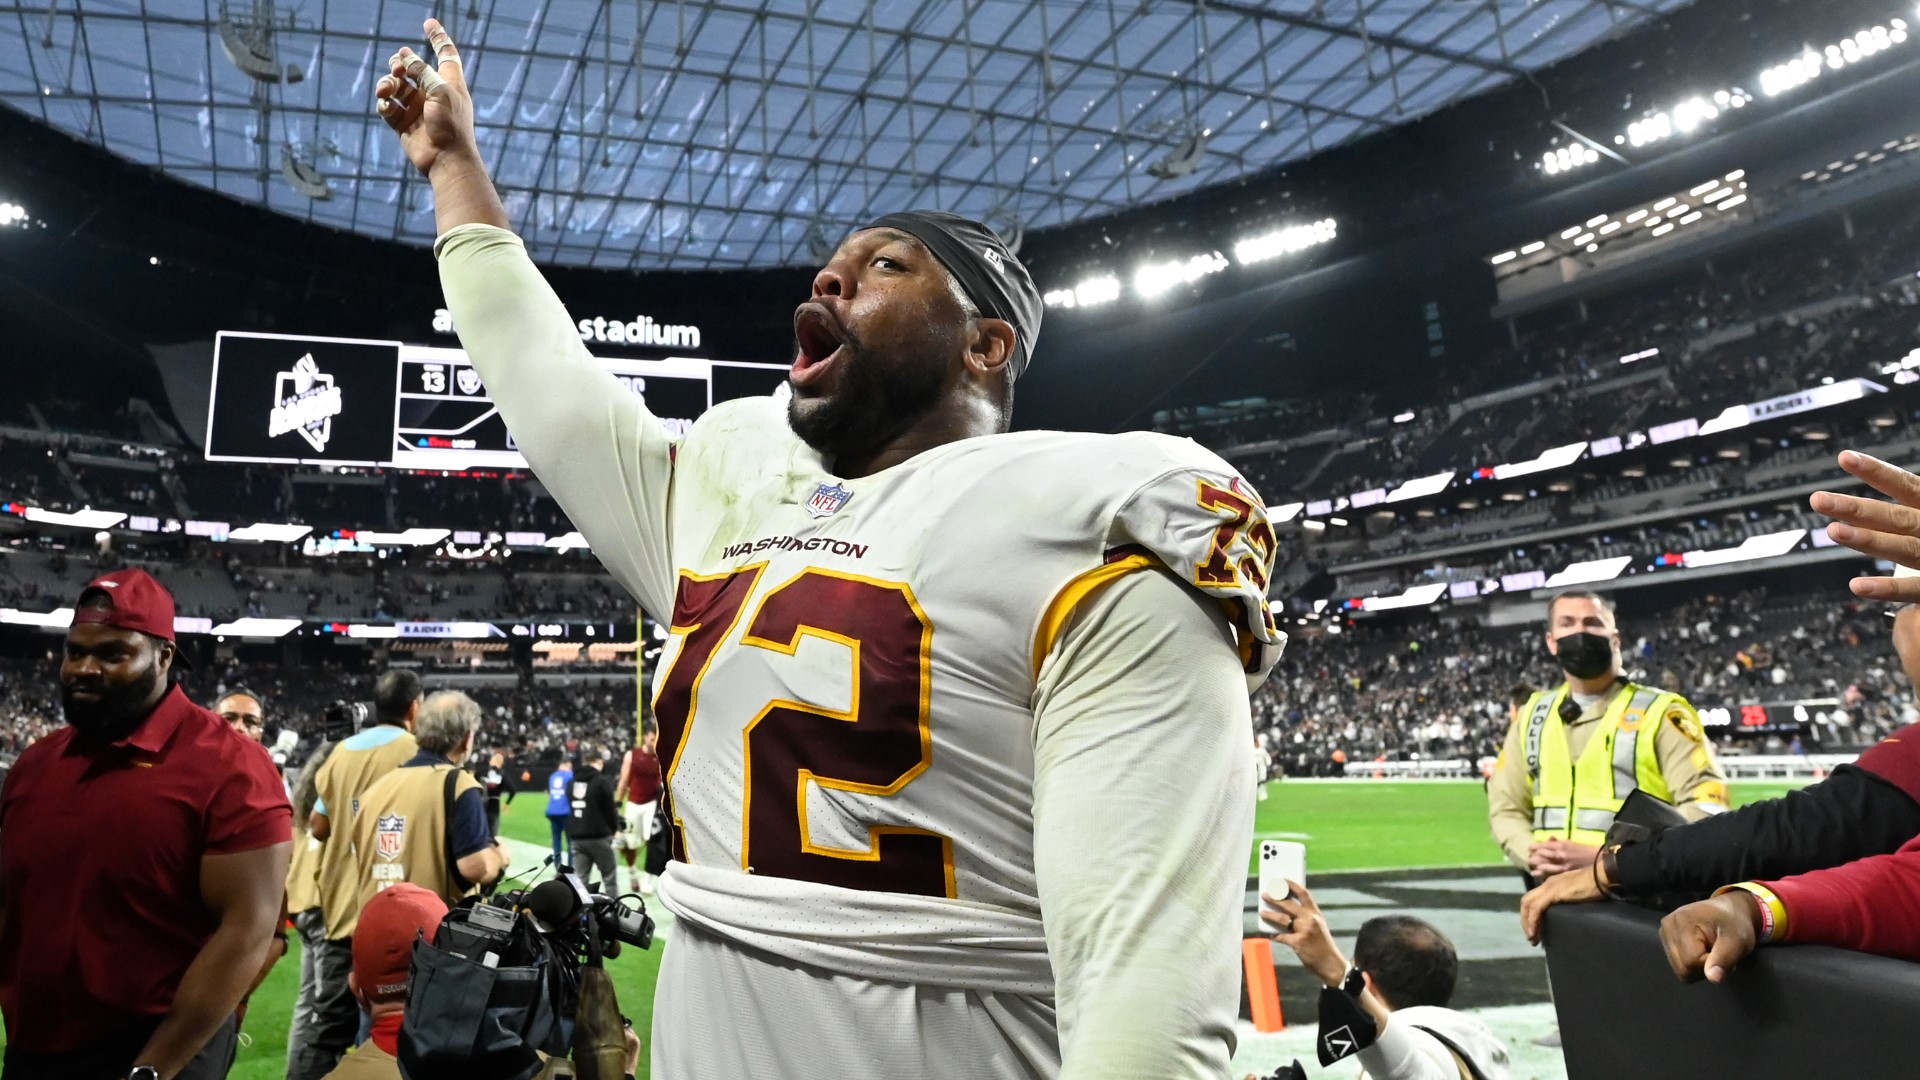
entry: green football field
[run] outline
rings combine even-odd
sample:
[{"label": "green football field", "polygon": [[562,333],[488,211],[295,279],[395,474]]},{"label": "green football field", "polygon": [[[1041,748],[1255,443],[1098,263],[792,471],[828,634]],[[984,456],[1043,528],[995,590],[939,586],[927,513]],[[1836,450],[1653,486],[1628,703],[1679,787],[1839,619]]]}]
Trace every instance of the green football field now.
[{"label": "green football field", "polygon": [[[1256,827],[1258,837],[1301,840],[1307,845],[1309,874],[1346,870],[1491,865],[1501,858],[1486,829],[1484,796],[1478,782],[1404,782],[1336,781],[1269,784],[1267,799],[1259,804]],[[298,982],[298,936],[292,948],[254,997],[243,1033],[246,1039],[231,1075],[236,1080],[267,1080],[284,1076],[286,1036]],[[648,952],[628,950],[610,964],[623,1010],[646,1036],[660,949]],[[545,846],[549,840],[543,800],[529,799],[503,809],[502,834],[530,844]],[[1736,805],[1777,796],[1797,785],[1760,782],[1731,785]],[[639,1076],[648,1074],[643,1053]],[[1256,871],[1250,854],[1249,873]]]}]

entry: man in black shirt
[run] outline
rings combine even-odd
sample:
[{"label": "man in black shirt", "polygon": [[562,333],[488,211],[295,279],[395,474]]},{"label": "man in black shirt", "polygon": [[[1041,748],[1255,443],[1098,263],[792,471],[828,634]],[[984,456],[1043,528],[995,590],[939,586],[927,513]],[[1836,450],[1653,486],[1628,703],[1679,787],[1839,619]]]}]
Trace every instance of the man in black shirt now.
[{"label": "man in black shirt", "polygon": [[617,891],[616,862],[612,838],[621,825],[614,779],[604,772],[605,751],[593,750],[577,765],[569,791],[572,809],[566,825],[573,854],[574,872],[584,881],[589,881],[589,870],[597,870],[597,880],[604,883],[606,889]]}]

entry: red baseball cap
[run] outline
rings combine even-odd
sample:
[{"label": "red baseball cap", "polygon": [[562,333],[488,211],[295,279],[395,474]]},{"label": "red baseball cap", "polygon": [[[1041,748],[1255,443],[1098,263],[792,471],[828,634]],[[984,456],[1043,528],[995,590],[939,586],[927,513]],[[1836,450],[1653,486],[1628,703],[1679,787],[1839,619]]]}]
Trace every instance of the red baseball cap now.
[{"label": "red baseball cap", "polygon": [[413,945],[422,933],[430,943],[450,909],[438,895],[415,884],[402,882],[380,891],[364,904],[352,940],[352,969],[359,992],[371,1003],[403,1001],[407,993]]},{"label": "red baseball cap", "polygon": [[[144,569],[134,568],[114,572],[96,577],[81,590],[80,597],[82,604],[96,594],[106,597],[110,606],[104,608],[83,606],[77,607],[73,619],[74,623],[97,624],[137,631],[178,645],[174,627],[176,612],[175,600],[169,590]],[[178,661],[185,663],[184,653],[178,653]]]}]

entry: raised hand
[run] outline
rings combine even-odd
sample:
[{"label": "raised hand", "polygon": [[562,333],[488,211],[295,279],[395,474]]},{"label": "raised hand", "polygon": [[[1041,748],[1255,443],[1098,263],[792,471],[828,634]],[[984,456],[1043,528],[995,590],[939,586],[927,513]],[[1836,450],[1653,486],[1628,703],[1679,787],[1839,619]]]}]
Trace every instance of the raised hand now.
[{"label": "raised hand", "polygon": [[460,56],[449,34],[437,20],[429,18],[423,24],[435,58],[434,66],[407,46],[400,49],[389,61],[389,73],[378,80],[375,87],[376,111],[399,135],[408,160],[424,175],[430,176],[435,165],[443,156],[461,158],[477,165],[479,159],[471,95],[466,84]]},{"label": "raised hand", "polygon": [[[1920,569],[1920,476],[1869,455],[1848,450],[1838,455],[1840,467],[1894,501],[1888,502],[1823,491],[1811,495],[1810,508],[1835,520],[1827,528],[1828,535],[1836,542],[1870,556],[1887,560],[1911,569]],[[1851,582],[1852,591],[1860,597],[1893,602],[1920,602],[1920,577],[1858,577]]]}]

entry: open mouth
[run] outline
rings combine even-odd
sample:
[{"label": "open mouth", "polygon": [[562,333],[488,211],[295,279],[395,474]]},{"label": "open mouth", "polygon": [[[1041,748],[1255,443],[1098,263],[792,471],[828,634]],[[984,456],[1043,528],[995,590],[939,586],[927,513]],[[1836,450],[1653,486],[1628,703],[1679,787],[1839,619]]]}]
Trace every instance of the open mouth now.
[{"label": "open mouth", "polygon": [[823,306],[814,303],[800,305],[795,314],[795,333],[797,341],[797,354],[790,373],[791,380],[795,386],[806,386],[818,380],[842,353],[845,340],[843,330]]}]

